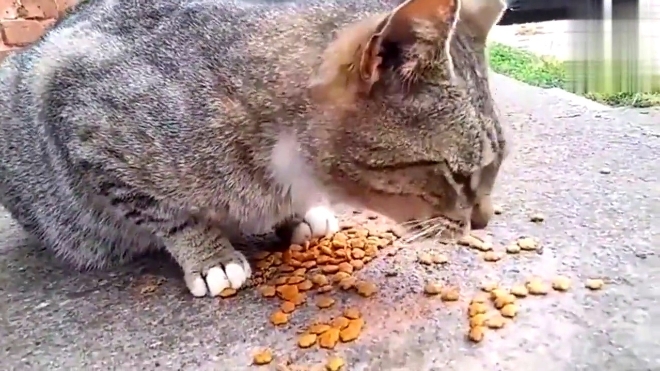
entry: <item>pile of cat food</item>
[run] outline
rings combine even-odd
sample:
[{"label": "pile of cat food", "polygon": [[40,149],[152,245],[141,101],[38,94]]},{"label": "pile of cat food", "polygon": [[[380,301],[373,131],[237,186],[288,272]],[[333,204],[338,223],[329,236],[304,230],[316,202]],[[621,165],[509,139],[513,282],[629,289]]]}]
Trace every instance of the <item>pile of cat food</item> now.
[{"label": "pile of cat food", "polygon": [[[320,311],[338,306],[332,294],[338,290],[349,292],[368,298],[379,291],[375,283],[358,279],[354,274],[371,261],[385,248],[391,245],[398,237],[392,232],[376,232],[354,225],[346,225],[339,233],[301,245],[292,245],[284,252],[262,253],[258,256],[252,282],[263,297],[280,301],[279,309],[269,315],[268,321],[275,326],[287,325],[293,312],[304,305],[312,305]],[[526,282],[505,288],[494,282],[482,283],[479,291],[472,297],[467,306],[467,316],[469,327],[467,338],[473,342],[481,342],[484,338],[486,331],[500,329],[515,318],[518,312],[518,301],[530,296],[546,296],[551,290],[562,292],[570,290],[571,282],[567,277],[560,276],[548,283],[540,278],[530,278]],[[341,343],[348,343],[357,339],[365,326],[365,321],[358,307],[340,308],[340,314],[327,320],[309,323],[297,337],[297,346],[304,349],[315,347],[331,350]],[[529,252],[541,252],[542,245],[532,237],[522,237],[501,249],[496,249],[492,243],[473,235],[468,235],[457,242],[461,245],[477,251],[486,262],[497,262],[507,255]],[[423,291],[426,296],[437,297],[446,302],[457,302],[461,296],[457,287],[431,282],[424,286]],[[418,255],[417,262],[424,265],[442,265],[449,262],[449,258],[442,253],[432,254],[423,252]],[[266,365],[274,361],[273,351],[267,348],[256,351],[253,355],[253,364]],[[335,371],[342,369],[346,363],[341,357],[331,356],[324,365],[326,370]],[[601,279],[589,279],[585,285],[588,289],[597,290],[605,285]],[[277,370],[295,370],[294,366],[284,361]],[[227,290],[220,296],[229,298],[237,293],[233,290]],[[544,219],[540,216],[535,216],[532,221],[539,222]],[[396,248],[390,246],[391,252],[395,252]]]}]

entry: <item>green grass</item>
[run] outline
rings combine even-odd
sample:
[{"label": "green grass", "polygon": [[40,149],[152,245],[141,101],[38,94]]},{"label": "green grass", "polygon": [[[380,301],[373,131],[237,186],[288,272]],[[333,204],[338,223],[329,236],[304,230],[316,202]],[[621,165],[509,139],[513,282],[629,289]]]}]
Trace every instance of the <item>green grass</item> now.
[{"label": "green grass", "polygon": [[[567,79],[568,71],[565,63],[550,58],[537,56],[526,51],[497,43],[489,45],[489,60],[491,68],[496,72],[513,78],[531,85],[546,88],[557,88],[567,89]],[[588,98],[612,106],[620,106],[643,107],[660,106],[660,91],[649,93],[629,93],[625,92],[605,93],[586,92],[582,94]]]}]

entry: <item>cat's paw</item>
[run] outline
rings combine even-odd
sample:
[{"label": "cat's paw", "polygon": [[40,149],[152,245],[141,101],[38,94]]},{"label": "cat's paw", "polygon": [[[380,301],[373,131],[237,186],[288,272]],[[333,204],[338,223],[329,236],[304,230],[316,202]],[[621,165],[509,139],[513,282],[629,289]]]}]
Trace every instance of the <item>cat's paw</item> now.
[{"label": "cat's paw", "polygon": [[330,208],[323,206],[318,206],[312,208],[307,211],[303,218],[303,222],[299,223],[294,229],[291,238],[291,242],[295,244],[301,244],[313,238],[321,237],[339,232],[339,222],[334,213]]},{"label": "cat's paw", "polygon": [[247,260],[243,254],[234,250],[232,251],[220,252],[220,256],[213,261],[216,263],[205,269],[195,270],[184,273],[184,278],[187,286],[192,295],[196,297],[200,297],[209,296],[213,297],[217,296],[225,289],[230,288],[238,290],[247,282],[252,273],[251,268]]}]

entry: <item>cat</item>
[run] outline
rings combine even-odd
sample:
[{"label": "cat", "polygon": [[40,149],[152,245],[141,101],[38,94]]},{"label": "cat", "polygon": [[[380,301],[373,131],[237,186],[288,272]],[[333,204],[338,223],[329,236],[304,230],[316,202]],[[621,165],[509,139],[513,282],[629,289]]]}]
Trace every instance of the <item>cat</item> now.
[{"label": "cat", "polygon": [[497,23],[506,7],[502,0],[408,0],[398,4],[384,0],[294,0],[290,1],[190,0],[163,0],[139,2],[124,0],[90,0],[71,10],[35,44],[5,58],[0,68],[0,202],[27,232],[80,269],[107,267],[154,249],[165,249],[181,267],[187,287],[194,297],[215,297],[226,288],[241,289],[251,277],[251,268],[244,254],[230,244],[233,237],[289,227],[295,243],[336,232],[340,226],[331,206],[343,201],[379,212],[400,223],[413,219],[435,223],[431,234],[447,236],[486,226],[492,214],[490,194],[508,149],[489,89],[485,44],[490,29]]}]

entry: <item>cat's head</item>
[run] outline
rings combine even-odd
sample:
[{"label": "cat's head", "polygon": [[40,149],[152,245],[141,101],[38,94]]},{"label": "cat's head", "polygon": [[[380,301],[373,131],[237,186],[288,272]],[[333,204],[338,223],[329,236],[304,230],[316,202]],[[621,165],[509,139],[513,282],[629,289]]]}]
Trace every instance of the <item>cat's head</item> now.
[{"label": "cat's head", "polygon": [[313,149],[322,169],[340,193],[400,222],[411,220],[428,221],[429,233],[436,234],[442,231],[463,233],[471,223],[473,228],[485,227],[491,216],[490,194],[501,164],[506,154],[506,144],[494,109],[487,78],[488,68],[484,53],[486,37],[505,9],[505,4],[500,0],[407,0],[388,13],[362,20],[341,31],[325,51],[322,62],[310,84],[311,96],[319,106],[318,119],[310,129],[316,139]]}]

